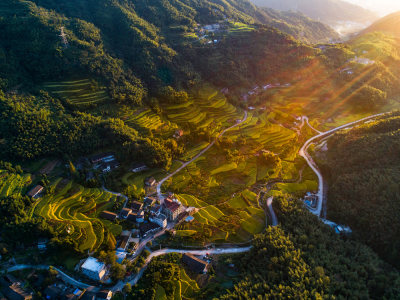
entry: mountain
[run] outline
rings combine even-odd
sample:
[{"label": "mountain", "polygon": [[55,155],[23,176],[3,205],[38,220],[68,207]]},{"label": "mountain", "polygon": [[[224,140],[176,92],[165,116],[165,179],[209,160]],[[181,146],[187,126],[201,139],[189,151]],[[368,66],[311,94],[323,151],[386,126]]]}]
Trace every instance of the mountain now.
[{"label": "mountain", "polygon": [[334,27],[337,27],[346,23],[354,23],[367,24],[372,22],[378,18],[376,14],[359,6],[340,0],[323,0],[325,1],[316,0],[250,0],[256,5],[260,7],[267,7],[279,10],[288,11],[299,11],[311,18],[317,20]]},{"label": "mountain", "polygon": [[[235,36],[243,35],[256,37],[252,31],[268,33],[270,40],[288,40],[281,32],[267,29],[267,25],[273,26],[284,32],[311,42],[328,40],[334,34],[328,28],[304,18],[298,18],[292,22],[289,17],[279,13],[271,14],[259,9],[246,0],[210,1],[182,0],[184,1],[162,0],[147,1],[75,0],[68,1],[42,0],[29,1],[17,0],[4,0],[0,4],[0,87],[6,91],[36,87],[44,82],[72,79],[79,73],[81,77],[93,79],[95,85],[104,86],[110,99],[120,102],[132,103],[139,105],[150,95],[157,95],[164,86],[170,85],[177,89],[187,89],[207,77],[214,68],[204,69],[204,60],[208,60],[213,48],[220,47],[206,44],[216,39],[224,45],[235,42]],[[203,39],[198,30],[204,25],[219,23],[224,30],[212,34],[215,39]],[[200,54],[205,56],[199,70],[196,65]],[[286,45],[296,45],[293,40]],[[275,53],[281,56],[281,49]]]},{"label": "mountain", "polygon": [[396,12],[380,19],[364,30],[361,34],[363,34],[373,32],[381,32],[392,35],[398,38],[400,38],[400,12]]}]

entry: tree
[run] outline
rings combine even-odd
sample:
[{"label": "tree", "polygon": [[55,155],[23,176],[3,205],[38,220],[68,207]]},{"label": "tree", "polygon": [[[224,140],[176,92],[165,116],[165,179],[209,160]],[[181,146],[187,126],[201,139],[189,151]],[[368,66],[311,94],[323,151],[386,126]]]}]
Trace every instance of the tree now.
[{"label": "tree", "polygon": [[360,110],[365,111],[373,110],[384,104],[385,104],[387,97],[387,93],[368,85],[364,85],[360,90],[356,91],[354,95],[350,99],[352,104],[355,108]]},{"label": "tree", "polygon": [[69,170],[71,175],[74,176],[76,175],[76,171],[77,172],[75,167],[73,163],[71,162],[73,161],[69,161]]},{"label": "tree", "polygon": [[123,265],[116,263],[111,267],[111,269],[110,270],[112,279],[116,281],[118,280],[122,280],[124,278],[125,274],[125,267]]},{"label": "tree", "polygon": [[132,289],[132,287],[130,283],[128,283],[123,287],[123,291],[126,295],[127,294],[131,293]]}]

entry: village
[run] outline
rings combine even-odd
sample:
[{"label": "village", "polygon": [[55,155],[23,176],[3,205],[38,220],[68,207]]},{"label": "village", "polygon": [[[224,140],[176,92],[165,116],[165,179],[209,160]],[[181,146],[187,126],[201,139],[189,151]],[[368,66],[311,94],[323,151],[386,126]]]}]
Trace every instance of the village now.
[{"label": "village", "polygon": [[[174,227],[185,222],[191,222],[195,219],[191,216],[196,212],[196,208],[184,206],[181,202],[176,199],[173,193],[168,193],[158,196],[155,188],[157,184],[156,179],[151,176],[145,178],[144,183],[148,192],[142,199],[131,199],[124,195],[119,195],[118,199],[125,200],[119,211],[102,210],[99,215],[100,219],[114,223],[123,224],[123,230],[120,235],[116,237],[117,242],[115,250],[116,262],[125,268],[125,264],[136,260],[144,250],[150,251],[149,246],[153,240],[167,232],[172,235],[174,234]],[[106,288],[95,292],[82,287],[64,276],[57,274],[57,280],[44,290],[44,296],[48,299],[105,299],[110,300],[113,294],[112,290]],[[82,278],[83,282],[91,282],[106,286],[110,285],[114,282],[111,278],[110,265],[98,258],[92,252],[86,258],[81,260],[75,267],[74,278]],[[85,164],[89,170],[86,181],[92,179],[95,172],[105,175],[119,168],[120,165],[113,152],[105,152],[85,158],[80,158],[75,164],[77,169],[83,169]],[[2,292],[11,299],[32,299],[32,293],[24,287],[20,280],[11,275],[0,278],[2,285],[6,287]],[[206,273],[210,265],[211,258],[207,256],[197,256],[187,253],[182,256],[182,263],[194,273],[201,274]],[[44,196],[45,188],[38,184],[31,188],[26,195],[35,201]],[[149,169],[144,163],[136,163],[129,170],[136,175]],[[38,250],[43,253],[47,250],[48,239],[40,239],[37,244]],[[178,131],[174,134],[179,137],[183,134]],[[34,271],[32,276],[38,276]]]}]

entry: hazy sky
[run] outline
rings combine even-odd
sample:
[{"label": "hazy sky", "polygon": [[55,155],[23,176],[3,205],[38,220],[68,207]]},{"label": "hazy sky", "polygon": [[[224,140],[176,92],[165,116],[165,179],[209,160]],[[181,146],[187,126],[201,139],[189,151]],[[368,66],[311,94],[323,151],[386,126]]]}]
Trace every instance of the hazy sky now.
[{"label": "hazy sky", "polygon": [[400,11],[400,0],[345,0],[347,1],[364,7],[377,12],[378,13],[383,16],[384,15],[391,13],[391,12]]}]

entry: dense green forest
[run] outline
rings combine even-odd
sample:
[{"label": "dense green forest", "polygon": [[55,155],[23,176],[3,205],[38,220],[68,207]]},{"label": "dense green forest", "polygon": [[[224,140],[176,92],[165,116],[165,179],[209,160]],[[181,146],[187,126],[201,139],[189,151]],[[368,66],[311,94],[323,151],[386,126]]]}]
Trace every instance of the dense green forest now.
[{"label": "dense green forest", "polygon": [[338,133],[328,141],[328,151],[324,167],[325,173],[329,176],[328,213],[328,218],[350,226],[353,230],[355,237],[373,248],[382,258],[397,267],[400,266],[399,261],[400,211],[400,187],[398,178],[400,173],[400,137],[399,133],[400,119],[397,112],[390,116],[358,127],[346,132]]},{"label": "dense green forest", "polygon": [[237,299],[249,297],[255,297],[259,294],[265,294],[271,297],[296,298],[321,298],[360,299],[393,299],[399,294],[400,284],[399,273],[384,263],[367,247],[358,242],[341,237],[304,209],[301,203],[286,197],[274,198],[274,206],[277,210],[281,228],[270,228],[263,234],[256,237],[252,251],[241,260],[242,271],[246,274],[246,278],[237,284],[234,289],[221,299]]},{"label": "dense green forest", "polygon": [[57,156],[66,159],[84,154],[90,154],[104,148],[111,148],[115,145],[122,146],[118,148],[119,155],[125,160],[141,159],[147,162],[151,167],[169,167],[174,151],[178,150],[176,143],[170,143],[166,140],[143,138],[133,129],[127,126],[120,119],[110,119],[106,120],[83,113],[69,114],[59,102],[45,94],[27,97],[6,97],[0,93],[0,109],[2,117],[0,121],[0,150],[2,154],[2,159],[15,160],[31,160],[46,156]]}]

